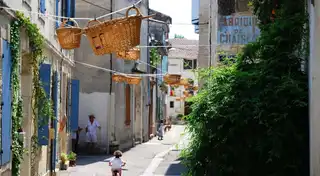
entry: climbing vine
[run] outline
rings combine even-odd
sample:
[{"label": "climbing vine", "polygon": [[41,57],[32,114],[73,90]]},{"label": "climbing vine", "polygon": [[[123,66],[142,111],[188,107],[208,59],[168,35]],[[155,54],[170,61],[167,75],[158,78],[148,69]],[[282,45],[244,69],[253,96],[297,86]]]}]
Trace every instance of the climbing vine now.
[{"label": "climbing vine", "polygon": [[151,48],[150,51],[150,64],[152,67],[156,67],[161,61],[161,56],[159,54],[157,49],[155,48]]},{"label": "climbing vine", "polygon": [[36,171],[34,169],[35,160],[39,151],[38,138],[37,136],[38,122],[47,123],[49,122],[49,119],[53,119],[53,111],[51,102],[47,99],[46,94],[44,90],[41,85],[39,74],[39,66],[44,60],[43,54],[44,38],[41,34],[39,29],[36,24],[34,24],[20,12],[17,12],[16,16],[17,18],[11,22],[10,34],[11,42],[12,63],[11,84],[12,89],[13,93],[12,116],[12,150],[13,154],[12,169],[12,176],[20,176],[20,165],[23,158],[23,141],[20,140],[19,136],[19,132],[22,128],[23,115],[22,110],[22,103],[20,81],[21,56],[20,53],[20,31],[24,29],[29,39],[29,45],[31,49],[29,56],[29,62],[31,66],[33,75],[32,82],[33,80],[32,105],[33,118],[34,132],[31,142],[32,143],[31,156],[31,170],[34,176]]}]

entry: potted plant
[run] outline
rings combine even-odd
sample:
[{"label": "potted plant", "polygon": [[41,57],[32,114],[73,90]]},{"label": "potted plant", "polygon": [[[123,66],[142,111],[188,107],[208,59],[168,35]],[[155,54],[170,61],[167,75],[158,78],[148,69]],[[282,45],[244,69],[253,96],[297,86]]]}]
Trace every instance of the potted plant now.
[{"label": "potted plant", "polygon": [[71,167],[77,166],[76,165],[76,157],[77,155],[73,152],[72,152],[68,155],[69,165]]},{"label": "potted plant", "polygon": [[61,162],[60,163],[60,170],[67,170],[68,166],[68,155],[64,153],[61,153],[60,158]]}]

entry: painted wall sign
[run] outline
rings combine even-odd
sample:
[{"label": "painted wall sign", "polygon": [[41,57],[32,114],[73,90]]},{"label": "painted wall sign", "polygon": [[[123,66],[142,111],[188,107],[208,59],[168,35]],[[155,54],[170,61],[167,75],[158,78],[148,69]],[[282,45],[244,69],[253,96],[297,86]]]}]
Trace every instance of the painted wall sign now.
[{"label": "painted wall sign", "polygon": [[227,45],[231,45],[238,44],[243,45],[256,40],[259,35],[260,35],[260,31],[257,25],[257,18],[252,16],[220,16],[219,19],[218,23],[217,38],[218,44]]}]

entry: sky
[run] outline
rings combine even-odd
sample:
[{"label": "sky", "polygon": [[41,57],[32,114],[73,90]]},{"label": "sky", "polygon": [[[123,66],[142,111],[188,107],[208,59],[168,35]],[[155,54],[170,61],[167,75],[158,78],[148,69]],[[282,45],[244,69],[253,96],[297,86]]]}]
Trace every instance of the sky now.
[{"label": "sky", "polygon": [[194,30],[194,26],[191,24],[192,4],[192,0],[149,0],[149,5],[151,9],[158,11],[171,17],[172,19],[172,23],[170,31],[170,38],[174,38],[174,34],[182,35],[186,38],[189,39],[198,40],[198,34],[195,34]]}]

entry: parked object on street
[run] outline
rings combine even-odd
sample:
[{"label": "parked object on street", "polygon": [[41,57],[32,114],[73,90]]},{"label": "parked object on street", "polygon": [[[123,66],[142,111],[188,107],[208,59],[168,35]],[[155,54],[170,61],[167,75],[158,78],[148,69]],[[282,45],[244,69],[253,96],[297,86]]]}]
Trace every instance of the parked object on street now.
[{"label": "parked object on street", "polygon": [[165,123],[165,130],[164,131],[166,132],[170,130],[171,128],[172,122],[171,121],[171,117],[167,117]]},{"label": "parked object on street", "polygon": [[111,144],[109,146],[109,150],[110,154],[112,154],[116,151],[119,150],[119,143],[115,141],[111,142]]},{"label": "parked object on street", "polygon": [[61,153],[60,158],[61,162],[60,163],[60,170],[67,170],[68,168],[68,155],[65,153]]},{"label": "parked object on street", "polygon": [[119,176],[117,175],[121,176],[122,174],[122,167],[125,166],[126,163],[121,159],[122,155],[122,152],[119,150],[118,150],[114,152],[114,158],[109,161],[109,166],[111,166],[111,171],[113,176]]},{"label": "parked object on street", "polygon": [[72,136],[72,151],[77,154],[78,152],[79,135],[82,130],[82,128],[78,127],[78,129],[73,131]]},{"label": "parked object on street", "polygon": [[69,161],[69,166],[72,167],[76,166],[76,159],[77,155],[73,152],[72,152],[67,156]]}]

